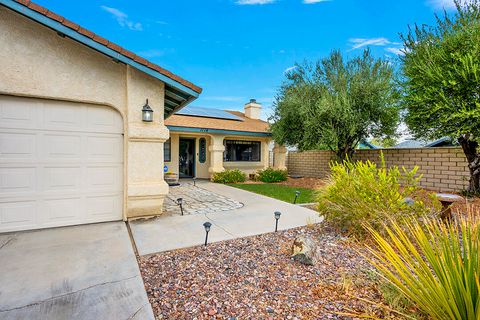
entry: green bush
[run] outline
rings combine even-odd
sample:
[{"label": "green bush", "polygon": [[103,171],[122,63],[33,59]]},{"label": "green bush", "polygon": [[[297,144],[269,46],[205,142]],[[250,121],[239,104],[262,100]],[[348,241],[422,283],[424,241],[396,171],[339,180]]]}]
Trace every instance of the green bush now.
[{"label": "green bush", "polygon": [[[393,167],[387,168],[381,154],[381,168],[369,161],[365,162],[355,162],[346,161],[341,164],[337,163],[331,163],[331,175],[326,185],[318,191],[318,210],[331,223],[356,236],[364,237],[367,233],[364,227],[367,223],[376,230],[383,232],[383,222],[389,219],[416,219],[432,211],[422,200],[413,199],[418,190],[417,184],[421,177],[416,175],[418,167],[408,171],[404,168]],[[437,209],[438,201],[432,198],[431,203]],[[410,197],[410,201],[404,200]]]},{"label": "green bush", "polygon": [[286,181],[288,177],[288,173],[287,170],[285,170],[275,169],[270,167],[263,170],[258,171],[258,180],[259,180],[266,183],[272,183]]},{"label": "green bush", "polygon": [[246,174],[241,171],[237,169],[233,169],[235,170],[226,170],[222,172],[215,173],[212,178],[212,181],[216,183],[229,184],[243,182],[245,182],[246,178]]},{"label": "green bush", "polygon": [[376,246],[370,250],[374,257],[372,261],[382,277],[404,296],[410,300],[421,311],[427,315],[429,319],[446,320],[480,319],[480,228],[479,211],[473,214],[460,215],[457,221],[446,224],[437,218],[427,219],[422,223],[414,220],[403,225],[393,222],[388,225],[383,223],[388,235],[384,236],[374,229],[368,228],[375,241]]}]

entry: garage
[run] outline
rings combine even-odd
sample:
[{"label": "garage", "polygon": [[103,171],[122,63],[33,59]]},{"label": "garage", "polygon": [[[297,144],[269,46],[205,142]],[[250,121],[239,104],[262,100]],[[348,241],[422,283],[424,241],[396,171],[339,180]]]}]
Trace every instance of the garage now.
[{"label": "garage", "polygon": [[110,107],[60,101],[28,98],[0,95],[0,232],[5,232],[63,226],[108,221],[121,220],[123,216],[123,183],[124,160],[123,119],[119,112]]}]

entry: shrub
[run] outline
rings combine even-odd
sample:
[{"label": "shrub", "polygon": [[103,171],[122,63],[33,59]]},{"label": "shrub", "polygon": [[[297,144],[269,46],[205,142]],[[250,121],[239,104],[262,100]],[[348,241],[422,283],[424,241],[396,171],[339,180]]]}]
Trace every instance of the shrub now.
[{"label": "shrub", "polygon": [[259,180],[266,183],[272,183],[286,181],[288,177],[288,173],[287,170],[275,169],[270,167],[263,170],[258,171],[258,180]]},{"label": "shrub", "polygon": [[374,257],[372,262],[380,273],[387,281],[412,302],[431,319],[445,320],[450,319],[480,319],[480,220],[477,212],[476,216],[472,214],[459,217],[458,221],[446,224],[436,219],[427,219],[422,223],[418,221],[409,221],[402,225],[394,221],[388,225],[384,222],[384,227],[389,236],[384,236],[371,227],[367,227],[374,239],[376,244],[375,249],[369,248]]},{"label": "shrub", "polygon": [[230,170],[229,169],[222,172],[215,173],[212,178],[212,181],[216,183],[229,184],[234,183],[245,182],[246,178],[246,177],[245,173],[237,169],[231,170]]},{"label": "shrub", "polygon": [[[324,215],[326,220],[357,236],[364,237],[367,233],[363,226],[366,222],[376,230],[381,230],[386,219],[396,218],[400,217],[404,219],[417,218],[431,211],[422,200],[411,199],[405,202],[405,198],[414,198],[414,194],[418,189],[417,184],[421,177],[416,175],[417,167],[408,172],[404,167],[401,171],[398,167],[386,168],[382,154],[381,156],[381,166],[377,167],[375,163],[369,162],[355,162],[345,161],[341,164],[337,163],[331,163],[331,175],[326,186],[320,189],[317,196],[319,212]],[[436,208],[438,201],[432,199],[432,203]]]}]

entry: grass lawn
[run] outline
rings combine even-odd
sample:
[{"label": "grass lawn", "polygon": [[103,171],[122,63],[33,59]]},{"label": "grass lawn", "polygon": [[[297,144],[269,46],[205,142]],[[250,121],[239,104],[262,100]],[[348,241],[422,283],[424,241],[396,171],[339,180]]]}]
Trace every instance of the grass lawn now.
[{"label": "grass lawn", "polygon": [[300,191],[301,193],[297,199],[297,203],[310,203],[315,202],[315,190],[304,188],[285,186],[287,185],[271,184],[230,184],[230,186],[249,191],[263,195],[281,200],[286,202],[293,203],[295,196],[295,191]]}]

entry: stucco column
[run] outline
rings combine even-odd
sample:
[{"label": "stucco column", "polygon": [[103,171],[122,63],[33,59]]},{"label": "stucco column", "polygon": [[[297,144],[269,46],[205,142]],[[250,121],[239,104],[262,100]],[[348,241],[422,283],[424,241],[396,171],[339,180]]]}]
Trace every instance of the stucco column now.
[{"label": "stucco column", "polygon": [[[127,95],[128,113],[127,148],[128,152],[127,161],[127,203],[126,210],[128,218],[134,217],[158,215],[162,213],[164,199],[168,193],[168,186],[164,179],[164,143],[169,137],[169,131],[164,124],[163,118],[164,108],[164,84],[159,81],[151,81],[139,72],[127,67]],[[148,97],[150,106],[154,111],[153,122],[143,122],[141,109]]]},{"label": "stucco column", "polygon": [[211,143],[208,149],[210,153],[210,164],[209,171],[210,175],[211,175],[217,172],[221,172],[225,170],[223,166],[223,156],[225,149],[223,142],[224,140],[224,136],[211,135]]},{"label": "stucco column", "polygon": [[286,164],[286,155],[287,151],[286,147],[283,146],[276,143],[273,149],[274,159],[274,168],[283,170],[287,169]]}]

